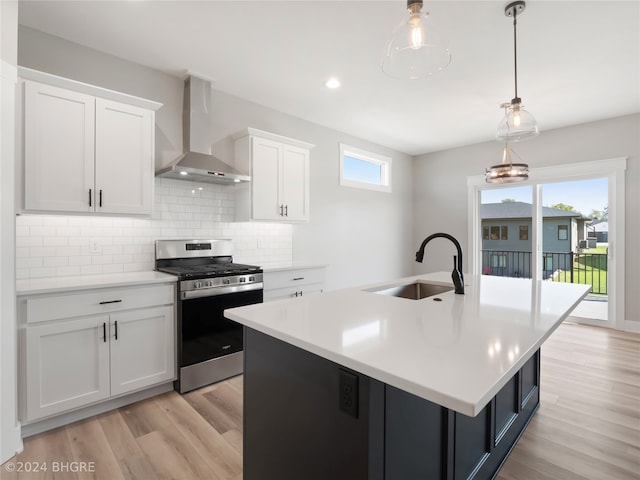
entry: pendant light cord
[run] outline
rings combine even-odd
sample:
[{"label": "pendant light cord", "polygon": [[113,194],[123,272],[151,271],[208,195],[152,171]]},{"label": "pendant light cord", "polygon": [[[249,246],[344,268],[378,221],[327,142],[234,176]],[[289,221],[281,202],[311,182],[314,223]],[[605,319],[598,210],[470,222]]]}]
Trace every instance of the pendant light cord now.
[{"label": "pendant light cord", "polygon": [[516,27],[517,23],[517,19],[516,10],[514,7],[513,12],[514,20],[513,18],[514,36],[514,68],[515,90],[515,96],[514,100],[519,101],[518,97],[517,71],[517,29]]}]

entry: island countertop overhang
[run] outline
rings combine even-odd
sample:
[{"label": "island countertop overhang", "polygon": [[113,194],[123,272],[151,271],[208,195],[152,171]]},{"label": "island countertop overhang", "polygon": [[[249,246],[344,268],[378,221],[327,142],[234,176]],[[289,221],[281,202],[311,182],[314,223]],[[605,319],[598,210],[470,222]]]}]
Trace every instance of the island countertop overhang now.
[{"label": "island countertop overhang", "polygon": [[367,291],[377,287],[422,281],[450,284],[450,273],[435,273],[404,278],[382,283],[231,309],[224,312],[227,317],[244,325],[415,395],[467,415],[475,416],[533,354],[589,291],[588,286],[486,276],[466,277],[466,295],[457,295],[452,291],[420,300],[413,300],[378,294]]}]

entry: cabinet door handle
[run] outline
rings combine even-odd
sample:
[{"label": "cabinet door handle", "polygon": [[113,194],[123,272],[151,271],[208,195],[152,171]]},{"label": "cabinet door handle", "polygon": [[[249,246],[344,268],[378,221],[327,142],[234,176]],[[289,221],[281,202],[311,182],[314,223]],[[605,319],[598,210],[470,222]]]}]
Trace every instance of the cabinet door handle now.
[{"label": "cabinet door handle", "polygon": [[103,322],[103,342],[106,343],[107,341],[106,324],[106,322]]},{"label": "cabinet door handle", "polygon": [[118,340],[118,321],[116,321],[114,322],[115,330],[115,340]]},{"label": "cabinet door handle", "polygon": [[110,304],[115,303],[119,303],[123,301],[120,299],[116,299],[118,300],[104,301],[99,302],[100,305]]},{"label": "cabinet door handle", "polygon": [[102,207],[102,189],[100,189],[99,192],[99,207]]},{"label": "cabinet door handle", "polygon": [[284,216],[288,216],[288,205],[285,205],[285,211]]},{"label": "cabinet door handle", "polygon": [[89,194],[89,205],[91,208],[92,204],[92,190],[90,187],[89,191],[88,196]]},{"label": "cabinet door handle", "polygon": [[304,280],[304,277],[296,277],[291,280],[295,281]]},{"label": "cabinet door handle", "polygon": [[282,205],[280,205],[280,216],[283,216],[283,212],[284,206]]}]

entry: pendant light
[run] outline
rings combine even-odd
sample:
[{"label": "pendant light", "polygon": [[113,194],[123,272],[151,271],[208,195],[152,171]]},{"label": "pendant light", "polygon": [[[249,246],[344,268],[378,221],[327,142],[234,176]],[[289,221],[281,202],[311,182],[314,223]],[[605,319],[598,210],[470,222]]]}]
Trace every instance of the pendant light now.
[{"label": "pendant light", "polygon": [[393,31],[384,53],[381,67],[383,72],[392,77],[402,79],[418,79],[427,77],[447,67],[451,60],[451,55],[448,49],[442,44],[438,34],[434,28],[427,12],[422,13],[423,0],[407,0],[408,18],[398,25]]},{"label": "pendant light", "polygon": [[504,145],[502,161],[501,163],[490,167],[485,170],[485,180],[489,183],[512,183],[527,180],[529,171],[528,165],[524,163],[513,163],[511,156],[512,153],[517,156],[515,152],[509,148],[508,142]]},{"label": "pendant light", "polygon": [[497,140],[515,142],[520,141],[534,137],[538,135],[539,131],[537,123],[534,117],[527,111],[523,107],[520,96],[518,98],[517,73],[517,16],[523,13],[526,7],[525,1],[519,0],[508,4],[505,8],[505,15],[508,17],[513,17],[514,41],[514,74],[515,94],[511,102],[501,104],[501,108],[504,108],[505,115],[499,124],[497,132]]}]

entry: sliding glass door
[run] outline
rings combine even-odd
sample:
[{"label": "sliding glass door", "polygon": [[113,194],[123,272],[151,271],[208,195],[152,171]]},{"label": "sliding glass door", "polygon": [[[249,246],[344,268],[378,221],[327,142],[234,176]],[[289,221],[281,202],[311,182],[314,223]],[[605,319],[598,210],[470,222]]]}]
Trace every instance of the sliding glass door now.
[{"label": "sliding glass door", "polygon": [[624,329],[624,174],[626,167],[626,158],[601,161],[532,169],[529,180],[516,186],[492,185],[486,184],[482,176],[468,177],[469,197],[469,230],[470,270],[474,274],[529,278],[539,281],[579,283],[591,285],[591,293],[574,311],[570,319],[574,321]]},{"label": "sliding glass door", "polygon": [[576,321],[594,324],[607,323],[608,315],[608,179],[604,177],[585,180],[550,183],[543,183],[542,188],[543,255],[541,278],[556,282],[587,284],[591,286],[591,292],[572,314]]}]

